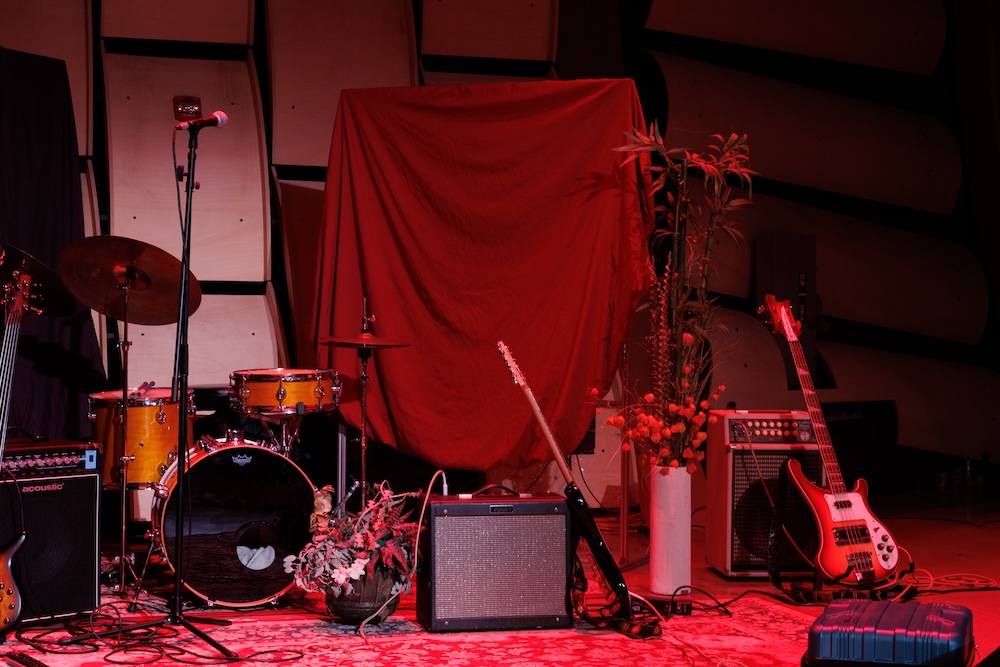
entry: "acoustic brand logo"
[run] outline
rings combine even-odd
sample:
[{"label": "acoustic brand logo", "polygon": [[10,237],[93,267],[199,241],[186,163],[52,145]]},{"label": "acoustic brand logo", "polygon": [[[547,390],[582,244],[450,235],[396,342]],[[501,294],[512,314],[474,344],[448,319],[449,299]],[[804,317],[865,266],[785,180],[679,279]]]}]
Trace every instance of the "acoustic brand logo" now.
[{"label": "acoustic brand logo", "polygon": [[21,487],[21,492],[24,493],[42,492],[55,491],[61,491],[64,487],[65,484],[61,482],[53,482],[46,484],[31,484]]}]

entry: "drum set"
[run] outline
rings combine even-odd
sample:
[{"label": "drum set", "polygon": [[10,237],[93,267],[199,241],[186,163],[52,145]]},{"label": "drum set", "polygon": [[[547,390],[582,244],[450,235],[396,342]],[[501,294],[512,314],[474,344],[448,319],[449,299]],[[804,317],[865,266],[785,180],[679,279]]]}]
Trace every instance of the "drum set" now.
[{"label": "drum set", "polygon": [[[176,321],[181,263],[166,252],[136,240],[103,235],[74,242],[59,257],[59,273],[69,290],[85,305],[123,324],[120,348],[123,389],[90,394],[89,413],[94,439],[103,449],[101,472],[103,487],[121,492],[121,549],[112,562],[119,574],[116,590],[124,591],[131,576],[137,599],[153,554],[158,552],[169,567],[183,554],[185,588],[209,604],[237,608],[273,604],[295,584],[290,574],[284,573],[283,558],[297,553],[310,538],[308,529],[315,487],[291,456],[305,415],[335,411],[340,403],[341,383],[336,370],[277,368],[238,370],[231,373],[227,396],[233,413],[259,422],[269,438],[263,442],[244,438],[242,430],[231,429],[223,436],[202,435],[195,440],[193,425],[198,416],[193,389],[181,400],[175,389],[157,387],[151,382],[127,389],[128,324],[168,324]],[[371,336],[364,316],[361,336],[326,340],[324,344],[356,348],[362,363],[361,409],[364,416],[366,362],[376,348],[403,345]],[[135,574],[127,536],[130,524],[149,521],[148,550],[141,574]],[[188,419],[184,499],[176,494],[179,420]],[[191,288],[190,313],[198,307],[201,294],[196,280],[189,274]],[[178,506],[183,502],[184,539],[176,536]],[[362,446],[362,478],[365,452]]]}]

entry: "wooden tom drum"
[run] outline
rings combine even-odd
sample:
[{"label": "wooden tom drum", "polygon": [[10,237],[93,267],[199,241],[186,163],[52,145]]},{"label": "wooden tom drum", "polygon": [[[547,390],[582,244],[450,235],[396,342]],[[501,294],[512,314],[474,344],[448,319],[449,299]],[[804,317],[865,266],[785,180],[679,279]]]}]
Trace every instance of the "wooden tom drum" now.
[{"label": "wooden tom drum", "polygon": [[299,414],[334,410],[339,403],[341,388],[338,373],[332,370],[321,370],[277,368],[235,371],[231,376],[230,395],[233,409],[245,415],[266,415]]}]

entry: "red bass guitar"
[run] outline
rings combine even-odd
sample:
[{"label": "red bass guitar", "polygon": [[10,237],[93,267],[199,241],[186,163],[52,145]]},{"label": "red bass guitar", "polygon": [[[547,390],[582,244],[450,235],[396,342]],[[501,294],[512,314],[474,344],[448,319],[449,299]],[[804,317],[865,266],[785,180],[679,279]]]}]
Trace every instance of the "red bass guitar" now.
[{"label": "red bass guitar", "polygon": [[864,479],[857,479],[853,489],[848,490],[840,470],[799,338],[801,325],[791,315],[789,301],[778,301],[771,295],[767,295],[762,311],[766,309],[776,331],[787,339],[796,368],[828,482],[827,488],[818,487],[806,478],[798,461],[792,458],[787,461],[788,475],[801,493],[815,518],[819,531],[819,549],[815,559],[815,568],[827,579],[841,584],[869,587],[884,581],[893,573],[899,562],[897,545],[888,531],[873,515],[867,503],[868,487]]}]

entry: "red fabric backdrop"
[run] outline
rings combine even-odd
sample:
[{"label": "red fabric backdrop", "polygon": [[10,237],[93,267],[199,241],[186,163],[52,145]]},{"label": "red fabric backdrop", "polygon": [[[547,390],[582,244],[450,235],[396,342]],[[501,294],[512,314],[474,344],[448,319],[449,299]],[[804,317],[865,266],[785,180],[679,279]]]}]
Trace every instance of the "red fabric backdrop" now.
[{"label": "red fabric backdrop", "polygon": [[[633,311],[644,288],[649,185],[613,148],[626,143],[625,132],[644,124],[634,85],[628,80],[484,84],[349,90],[342,93],[332,141],[320,242],[315,331],[318,340],[360,334],[366,297],[375,336],[408,342],[406,347],[376,350],[368,366],[368,436],[441,467],[487,470],[491,465],[552,458],[524,395],[513,383],[495,344],[503,339],[519,363],[563,452],[569,453],[581,442],[595,415],[591,387],[603,392],[612,382]],[[359,428],[358,379],[361,367],[356,350],[319,344],[319,363],[340,371],[343,384],[341,411],[347,423]]]}]

